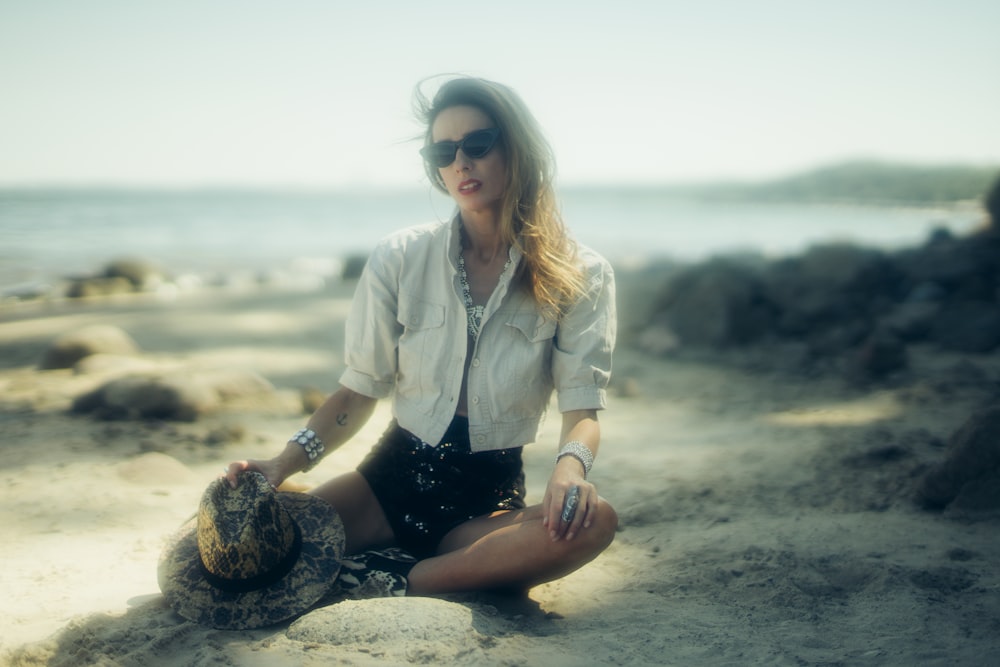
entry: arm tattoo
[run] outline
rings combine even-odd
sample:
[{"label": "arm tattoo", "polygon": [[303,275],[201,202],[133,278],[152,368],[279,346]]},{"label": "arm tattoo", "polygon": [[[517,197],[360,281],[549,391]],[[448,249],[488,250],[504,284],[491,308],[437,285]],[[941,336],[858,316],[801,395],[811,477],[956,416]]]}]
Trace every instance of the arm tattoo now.
[{"label": "arm tattoo", "polygon": [[347,423],[347,417],[348,417],[347,413],[341,413],[336,416],[336,422],[339,426],[344,427]]}]

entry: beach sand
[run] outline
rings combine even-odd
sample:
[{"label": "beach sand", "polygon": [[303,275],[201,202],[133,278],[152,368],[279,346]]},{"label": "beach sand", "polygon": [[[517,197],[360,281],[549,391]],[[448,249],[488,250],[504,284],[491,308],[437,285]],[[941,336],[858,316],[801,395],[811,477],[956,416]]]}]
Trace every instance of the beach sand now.
[{"label": "beach sand", "polygon": [[[333,390],[341,365],[342,327],[352,289],[348,283],[319,291],[215,289],[164,300],[153,296],[24,304],[0,310],[0,426],[3,436],[0,567],[0,662],[13,665],[311,665],[350,664],[591,665],[979,665],[1000,653],[1000,519],[923,511],[914,503],[914,487],[922,472],[945,456],[944,442],[974,411],[995,398],[982,384],[963,380],[969,362],[999,378],[997,354],[972,359],[916,348],[907,380],[860,388],[835,375],[818,377],[643,355],[624,342],[617,353],[610,409],[600,414],[604,439],[592,478],[621,515],[620,533],[607,551],[575,574],[532,590],[528,599],[483,595],[342,602],[316,610],[293,623],[250,632],[222,632],[185,622],[164,605],[156,583],[156,563],[165,540],[194,512],[202,491],[230,459],[271,456],[304,421],[302,389]],[[241,395],[192,422],[101,420],[68,412],[73,399],[126,368],[139,366],[195,376],[221,369],[253,371],[271,382],[273,391]],[[112,324],[129,332],[142,352],[130,362],[112,359],[84,373],[36,368],[52,339],[90,324]],[[390,416],[384,401],[360,436],[295,481],[310,485],[354,467],[383,430]],[[537,443],[525,449],[530,502],[539,499],[552,464],[559,418],[550,414]]]}]

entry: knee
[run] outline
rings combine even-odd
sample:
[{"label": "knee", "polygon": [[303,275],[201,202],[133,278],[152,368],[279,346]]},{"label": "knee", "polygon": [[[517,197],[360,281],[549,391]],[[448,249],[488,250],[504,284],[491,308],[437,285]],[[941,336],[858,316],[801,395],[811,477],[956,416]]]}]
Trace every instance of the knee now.
[{"label": "knee", "polygon": [[614,538],[617,531],[619,520],[616,512],[612,506],[602,498],[600,498],[597,511],[590,527],[580,532],[587,536],[587,540],[593,547],[595,552],[601,552],[610,545]]},{"label": "knee", "polygon": [[612,542],[617,531],[619,523],[619,518],[614,508],[602,498],[599,505],[598,521],[601,525],[607,540],[607,545]]}]

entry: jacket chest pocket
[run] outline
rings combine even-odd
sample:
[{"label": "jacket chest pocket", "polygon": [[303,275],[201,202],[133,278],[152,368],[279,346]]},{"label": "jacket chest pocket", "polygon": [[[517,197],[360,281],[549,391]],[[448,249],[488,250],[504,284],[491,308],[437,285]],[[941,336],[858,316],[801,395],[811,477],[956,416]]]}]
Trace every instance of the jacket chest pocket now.
[{"label": "jacket chest pocket", "polygon": [[418,331],[442,327],[445,319],[445,306],[422,298],[413,297],[403,294],[400,299],[398,307],[397,320],[405,329]]},{"label": "jacket chest pocket", "polygon": [[541,317],[535,312],[525,313],[516,313],[507,318],[500,330],[499,348],[503,351],[496,357],[499,385],[517,397],[505,410],[514,416],[523,417],[536,413],[547,399],[552,387],[551,359],[557,323]]},{"label": "jacket chest pocket", "polygon": [[554,338],[556,330],[556,323],[552,321],[534,313],[519,313],[510,317],[506,323],[509,328],[514,332],[515,339],[519,342],[526,341],[531,344],[548,343]]},{"label": "jacket chest pocket", "polygon": [[441,365],[445,342],[443,331],[445,320],[445,306],[428,300],[407,295],[401,295],[397,313],[397,320],[403,329],[398,342],[398,371],[401,382],[418,386],[422,392],[431,389],[437,381],[435,368]]}]

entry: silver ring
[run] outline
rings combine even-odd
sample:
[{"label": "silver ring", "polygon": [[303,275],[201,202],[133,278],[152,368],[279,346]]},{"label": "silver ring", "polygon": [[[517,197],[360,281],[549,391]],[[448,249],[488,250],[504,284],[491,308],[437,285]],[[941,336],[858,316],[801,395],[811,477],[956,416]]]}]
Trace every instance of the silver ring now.
[{"label": "silver ring", "polygon": [[562,523],[570,523],[574,517],[576,512],[579,499],[579,486],[573,486],[568,491],[565,498],[561,516]]}]

